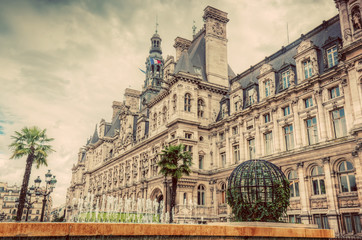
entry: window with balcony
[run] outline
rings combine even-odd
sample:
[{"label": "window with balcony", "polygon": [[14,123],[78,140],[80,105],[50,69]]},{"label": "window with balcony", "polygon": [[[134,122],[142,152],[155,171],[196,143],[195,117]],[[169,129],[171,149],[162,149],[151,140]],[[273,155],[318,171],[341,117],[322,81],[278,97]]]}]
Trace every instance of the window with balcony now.
[{"label": "window with balcony", "polygon": [[326,193],[325,187],[324,176],[324,172],[321,166],[316,166],[312,168],[311,174],[313,191],[313,195],[321,195]]},{"label": "window with balcony", "polygon": [[334,137],[337,138],[343,137],[347,135],[346,122],[345,117],[344,108],[343,108],[336,110],[332,111],[332,119],[333,123]]},{"label": "window with balcony", "polygon": [[233,157],[234,163],[238,163],[240,160],[240,152],[239,145],[234,145],[233,148]]},{"label": "window with balcony", "polygon": [[272,132],[269,132],[264,134],[265,144],[265,155],[269,155],[272,154],[272,149],[273,151],[272,144]]},{"label": "window with balcony", "polygon": [[327,50],[327,55],[328,67],[330,68],[338,64],[338,55],[337,46],[334,46],[328,49]]},{"label": "window with balcony", "polygon": [[304,100],[305,106],[305,108],[308,108],[313,106],[313,101],[312,97],[310,97]]},{"label": "window with balcony", "polygon": [[340,93],[339,86],[338,86],[331,88],[329,91],[330,99],[333,99],[340,96]]},{"label": "window with balcony", "polygon": [[301,220],[300,215],[288,215],[289,222],[292,223],[301,223]]},{"label": "window with balcony", "polygon": [[264,115],[263,114],[264,119],[264,123],[266,123],[270,122],[270,114],[268,113]]},{"label": "window with balcony", "polygon": [[293,149],[294,147],[294,143],[293,130],[293,126],[291,125],[287,126],[285,126],[284,129],[284,133],[285,143],[286,149],[287,151]]},{"label": "window with balcony", "polygon": [[286,116],[290,115],[290,108],[291,107],[287,106],[283,108],[282,107],[283,113],[283,115]]},{"label": "window with balcony", "polygon": [[297,172],[295,170],[291,170],[288,175],[288,179],[290,184],[290,196],[293,197],[299,197],[299,180]]},{"label": "window with balcony", "polygon": [[360,217],[358,213],[344,213],[343,215],[342,213],[343,219],[343,223],[344,229],[347,234],[354,233],[354,234],[361,233],[361,224]]},{"label": "window with balcony", "polygon": [[356,181],[355,177],[354,168],[351,162],[347,161],[343,161],[339,166],[338,171],[340,183],[340,189],[342,193],[345,192],[352,192],[357,191]]},{"label": "window with balcony", "polygon": [[329,229],[330,227],[329,228],[328,218],[326,214],[314,214],[313,216],[314,224],[318,225],[318,228],[321,229]]},{"label": "window with balcony", "polygon": [[308,119],[306,120],[307,134],[308,140],[308,144],[310,145],[314,145],[312,144],[318,143],[318,132],[317,128],[316,117],[312,117],[314,118]]}]

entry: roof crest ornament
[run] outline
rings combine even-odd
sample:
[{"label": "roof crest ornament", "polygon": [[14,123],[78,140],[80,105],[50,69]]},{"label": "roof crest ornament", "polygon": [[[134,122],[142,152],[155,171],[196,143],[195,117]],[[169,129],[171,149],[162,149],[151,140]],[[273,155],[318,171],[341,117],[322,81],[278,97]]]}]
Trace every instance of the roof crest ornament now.
[{"label": "roof crest ornament", "polygon": [[158,24],[159,26],[158,21],[158,15],[156,15],[156,28],[155,32],[157,35],[158,31]]},{"label": "roof crest ornament", "polygon": [[193,32],[193,36],[195,36],[196,32],[195,20],[193,20],[193,27],[192,28]]}]

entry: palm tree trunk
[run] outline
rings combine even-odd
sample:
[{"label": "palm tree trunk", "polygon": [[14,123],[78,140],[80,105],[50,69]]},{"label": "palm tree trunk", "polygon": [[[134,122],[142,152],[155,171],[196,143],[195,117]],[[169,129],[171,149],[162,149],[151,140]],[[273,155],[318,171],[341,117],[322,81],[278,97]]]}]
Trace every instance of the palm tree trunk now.
[{"label": "palm tree trunk", "polygon": [[22,216],[25,203],[26,196],[32,167],[34,155],[34,150],[32,146],[31,151],[31,152],[28,156],[26,162],[26,166],[22,184],[22,186],[19,199],[19,203],[17,213],[16,221],[19,222],[21,221]]},{"label": "palm tree trunk", "polygon": [[174,208],[175,204],[176,194],[178,179],[176,178],[172,178],[172,183],[171,200],[171,205],[169,215],[170,213],[170,223],[173,223],[173,216],[172,211]]}]

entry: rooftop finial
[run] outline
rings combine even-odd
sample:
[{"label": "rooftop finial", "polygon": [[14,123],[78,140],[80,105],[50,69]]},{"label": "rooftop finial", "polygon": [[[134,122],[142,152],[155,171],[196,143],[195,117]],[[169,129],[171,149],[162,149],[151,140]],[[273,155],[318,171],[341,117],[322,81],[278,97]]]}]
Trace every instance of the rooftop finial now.
[{"label": "rooftop finial", "polygon": [[155,32],[157,35],[158,31],[158,16],[156,14],[156,30]]},{"label": "rooftop finial", "polygon": [[193,27],[192,28],[193,32],[193,36],[195,36],[196,32],[195,20],[194,22],[193,20]]}]

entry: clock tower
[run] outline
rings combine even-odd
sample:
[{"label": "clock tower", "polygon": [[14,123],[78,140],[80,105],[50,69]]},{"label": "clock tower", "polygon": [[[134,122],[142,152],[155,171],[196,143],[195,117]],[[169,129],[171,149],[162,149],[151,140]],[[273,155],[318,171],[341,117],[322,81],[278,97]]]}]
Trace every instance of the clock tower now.
[{"label": "clock tower", "polygon": [[209,82],[228,87],[228,72],[227,49],[226,25],[229,20],[227,17],[227,13],[219,10],[210,6],[209,6],[204,9],[204,14],[203,18],[205,22],[205,49],[206,71],[207,79]]}]

